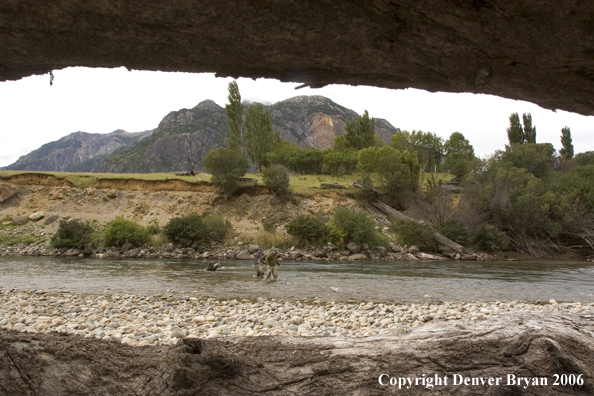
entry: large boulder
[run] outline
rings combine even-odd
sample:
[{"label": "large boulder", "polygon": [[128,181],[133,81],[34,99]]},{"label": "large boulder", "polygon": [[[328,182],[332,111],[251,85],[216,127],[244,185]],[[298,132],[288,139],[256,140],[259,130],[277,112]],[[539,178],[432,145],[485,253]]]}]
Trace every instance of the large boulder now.
[{"label": "large boulder", "polygon": [[1,203],[7,200],[13,196],[17,194],[18,190],[17,187],[11,184],[7,183],[0,183],[0,203]]},{"label": "large boulder", "polygon": [[249,244],[247,248],[248,248],[248,252],[251,254],[253,254],[257,252],[259,248],[259,245],[253,244]]},{"label": "large boulder", "polygon": [[243,250],[236,254],[235,259],[242,260],[249,260],[253,259],[253,256],[246,251],[244,250]]},{"label": "large boulder", "polygon": [[29,218],[28,216],[20,215],[22,216],[17,216],[12,218],[12,223],[16,225],[23,225],[28,223],[30,219]]},{"label": "large boulder", "polygon": [[358,245],[352,242],[349,242],[346,247],[350,252],[354,253],[358,253],[361,251],[361,247]]},{"label": "large boulder", "polygon": [[367,260],[367,256],[365,254],[359,253],[358,254],[354,254],[349,256],[348,259],[351,260]]},{"label": "large boulder", "polygon": [[30,215],[29,218],[30,220],[35,222],[40,220],[44,218],[45,216],[45,214],[41,211],[37,212],[36,212]]},{"label": "large boulder", "polygon": [[53,223],[59,219],[59,216],[55,215],[51,215],[47,217],[45,221],[45,225],[48,225]]}]

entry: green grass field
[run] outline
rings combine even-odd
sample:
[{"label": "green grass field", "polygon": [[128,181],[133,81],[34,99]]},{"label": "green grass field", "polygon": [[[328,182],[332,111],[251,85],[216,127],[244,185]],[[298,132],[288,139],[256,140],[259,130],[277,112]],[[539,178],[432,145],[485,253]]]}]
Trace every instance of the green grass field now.
[{"label": "green grass field", "polygon": [[[178,179],[193,182],[200,181],[210,181],[211,175],[203,173],[196,174],[195,176],[176,176],[175,173],[149,173],[145,174],[131,173],[122,174],[108,173],[85,173],[51,172],[11,171],[0,171],[0,177],[8,177],[16,174],[29,173],[40,173],[49,174],[66,179],[80,187],[85,187],[102,178],[110,179],[129,179],[152,180]],[[356,173],[354,174],[341,176],[321,175],[291,175],[290,180],[291,189],[296,192],[311,194],[321,191],[320,184],[325,183],[340,184],[348,187],[354,182],[361,179],[361,175]],[[427,178],[434,174],[436,180],[450,180],[453,175],[445,173],[424,173],[421,182],[423,184],[427,182]],[[261,185],[263,183],[261,174],[246,174],[245,177],[253,178],[258,180]],[[341,189],[336,189],[336,191],[341,191]]]}]

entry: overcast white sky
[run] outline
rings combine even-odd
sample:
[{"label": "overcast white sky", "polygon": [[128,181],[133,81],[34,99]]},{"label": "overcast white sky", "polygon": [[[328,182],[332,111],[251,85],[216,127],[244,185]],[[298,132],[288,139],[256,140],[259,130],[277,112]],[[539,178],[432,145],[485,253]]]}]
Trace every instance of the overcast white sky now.
[{"label": "overcast white sky", "polygon": [[[0,166],[10,165],[22,155],[73,132],[109,133],[117,129],[136,132],[155,128],[163,117],[171,111],[193,107],[204,99],[211,99],[223,107],[226,102],[229,78],[215,78],[213,74],[166,73],[112,69],[69,68],[54,72],[54,85],[50,87],[48,75],[27,77],[16,82],[0,82]],[[269,104],[299,95],[322,95],[361,114],[366,108],[373,117],[386,119],[396,127],[410,131],[414,129],[433,132],[447,139],[452,132],[459,131],[473,144],[477,155],[484,156],[498,149],[502,149],[507,141],[506,130],[510,113],[531,113],[537,130],[537,142],[552,142],[556,149],[560,148],[560,129],[566,125],[570,127],[576,152],[594,150],[594,118],[561,111],[553,112],[529,103],[486,95],[435,93],[417,90],[392,90],[362,86],[358,87],[334,85],[318,89],[293,89],[300,84],[281,83],[276,80],[254,80],[241,78],[238,83],[242,99]]]}]

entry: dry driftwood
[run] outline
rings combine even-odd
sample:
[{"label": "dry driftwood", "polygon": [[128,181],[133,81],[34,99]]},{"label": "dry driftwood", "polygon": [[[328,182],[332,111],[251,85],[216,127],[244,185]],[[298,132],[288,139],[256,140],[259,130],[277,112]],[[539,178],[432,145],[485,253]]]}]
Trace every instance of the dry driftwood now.
[{"label": "dry driftwood", "polygon": [[[0,329],[0,395],[199,395],[382,395],[386,394],[421,395],[593,395],[592,376],[594,372],[594,326],[590,317],[573,314],[535,313],[509,315],[472,323],[448,322],[433,322],[395,336],[354,339],[272,337],[234,337],[204,340],[188,339],[178,346],[133,347],[114,342],[54,334],[30,334]],[[490,378],[501,377],[505,379],[508,374],[531,378],[548,378],[548,385],[524,386],[452,385],[453,376]],[[380,385],[379,378],[383,373],[389,376],[416,378],[448,375],[450,384],[428,389],[422,385],[400,390],[396,387]],[[581,386],[553,385],[553,374],[581,375],[584,382]]]},{"label": "dry driftwood", "polygon": [[331,188],[346,189],[347,187],[343,185],[339,184],[325,183],[321,183],[321,188]]},{"label": "dry driftwood", "polygon": [[[391,216],[396,218],[402,221],[414,221],[413,219],[400,212],[381,201],[377,199],[370,201],[370,205],[389,217]],[[434,240],[440,244],[441,244],[456,252],[463,254],[467,254],[471,253],[469,250],[437,232],[435,232],[433,236]]]}]

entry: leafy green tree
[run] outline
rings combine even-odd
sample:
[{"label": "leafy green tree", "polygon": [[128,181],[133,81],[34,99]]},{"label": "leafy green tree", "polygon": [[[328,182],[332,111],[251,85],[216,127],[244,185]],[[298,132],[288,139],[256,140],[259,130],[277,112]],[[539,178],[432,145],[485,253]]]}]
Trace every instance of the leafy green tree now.
[{"label": "leafy green tree", "polygon": [[403,206],[404,199],[417,190],[419,185],[420,167],[417,156],[413,152],[407,151],[401,151],[389,146],[385,146],[377,150],[376,165],[377,176],[380,183],[380,187],[384,190],[386,199],[391,203],[398,206]]},{"label": "leafy green tree", "polygon": [[263,108],[261,104],[257,103],[253,103],[248,108],[245,115],[245,122],[246,130],[245,134],[246,150],[250,159],[258,171],[264,163],[266,154],[273,151],[281,143],[280,133],[273,128],[269,112]]},{"label": "leafy green tree", "polygon": [[453,132],[450,136],[448,140],[444,144],[444,153],[446,157],[455,154],[462,154],[466,156],[470,159],[474,158],[474,150],[468,139],[466,139],[462,133],[458,132]]},{"label": "leafy green tree", "polygon": [[234,150],[226,148],[220,148],[210,152],[203,158],[203,164],[205,168],[212,176],[212,180],[213,184],[224,189],[225,193],[229,195],[233,194],[237,188],[238,179],[246,174],[249,169],[249,164],[247,158],[243,157],[240,153]]},{"label": "leafy green tree", "polygon": [[451,134],[449,139],[445,142],[444,147],[445,156],[444,165],[446,169],[447,169],[458,178],[462,178],[469,172],[475,157],[473,147],[461,132],[455,132]]},{"label": "leafy green tree", "polygon": [[374,146],[375,140],[375,122],[374,118],[370,118],[368,111],[365,109],[363,116],[358,116],[356,120],[347,120],[345,124],[345,134],[348,147],[359,150],[368,147]]},{"label": "leafy green tree", "polygon": [[403,151],[407,150],[414,151],[412,144],[411,137],[411,132],[398,130],[395,134],[391,136],[390,141],[390,146],[398,150]]},{"label": "leafy green tree", "polygon": [[523,130],[518,113],[512,113],[509,118],[510,125],[507,130],[508,137],[510,144],[521,144],[525,142],[524,130]]},{"label": "leafy green tree", "polygon": [[288,170],[283,166],[278,164],[274,164],[267,167],[265,167],[262,173],[264,184],[272,191],[278,196],[282,198],[286,197],[290,195],[290,179]]},{"label": "leafy green tree", "polygon": [[524,135],[526,143],[536,143],[536,130],[535,126],[532,125],[532,117],[530,113],[526,114],[525,112],[523,115],[523,120],[524,128],[523,126]]},{"label": "leafy green tree", "polygon": [[503,158],[508,161],[514,166],[518,168],[522,168],[539,178],[545,176],[552,168],[554,160],[555,148],[549,143],[536,144],[532,143],[526,143],[521,145],[506,146],[506,150],[503,154]]},{"label": "leafy green tree", "polygon": [[292,163],[293,159],[301,149],[298,145],[292,142],[285,140],[281,140],[278,146],[273,151],[266,154],[265,159],[263,165],[267,166],[273,164],[279,164],[284,166],[295,171],[292,167]]},{"label": "leafy green tree", "polygon": [[296,172],[302,174],[322,174],[324,158],[324,151],[314,147],[304,149],[300,149],[291,155],[290,167]]},{"label": "leafy green tree", "polygon": [[351,149],[344,151],[338,151],[333,149],[324,151],[323,173],[330,174],[334,176],[341,176],[345,174],[351,174],[355,170],[358,160],[358,151]]},{"label": "leafy green tree", "polygon": [[369,174],[376,172],[377,168],[377,149],[374,147],[368,147],[363,149],[359,150],[358,154],[357,169],[360,173]]},{"label": "leafy green tree", "polygon": [[333,150],[342,152],[347,150],[350,149],[348,144],[346,135],[337,135],[339,136],[335,136],[333,146],[332,148]]},{"label": "leafy green tree", "polygon": [[430,132],[416,131],[416,130],[411,133],[407,131],[400,131],[391,137],[390,146],[401,151],[408,150],[416,153],[420,164],[425,171],[431,172],[436,170],[440,165],[444,154],[443,139],[435,134]]},{"label": "leafy green tree", "polygon": [[566,126],[560,130],[562,131],[561,139],[562,147],[559,151],[561,155],[568,159],[572,159],[574,156],[574,148],[572,142],[571,133],[569,127]]},{"label": "leafy green tree", "polygon": [[244,156],[245,150],[243,128],[243,105],[241,102],[241,95],[240,95],[237,82],[235,81],[230,82],[228,88],[228,97],[229,103],[225,106],[225,110],[228,117],[228,123],[231,130],[231,135],[226,140],[228,147],[233,150],[237,151]]},{"label": "leafy green tree", "polygon": [[380,148],[386,145],[386,144],[382,138],[376,134],[375,136],[374,134],[374,147],[376,148]]}]

